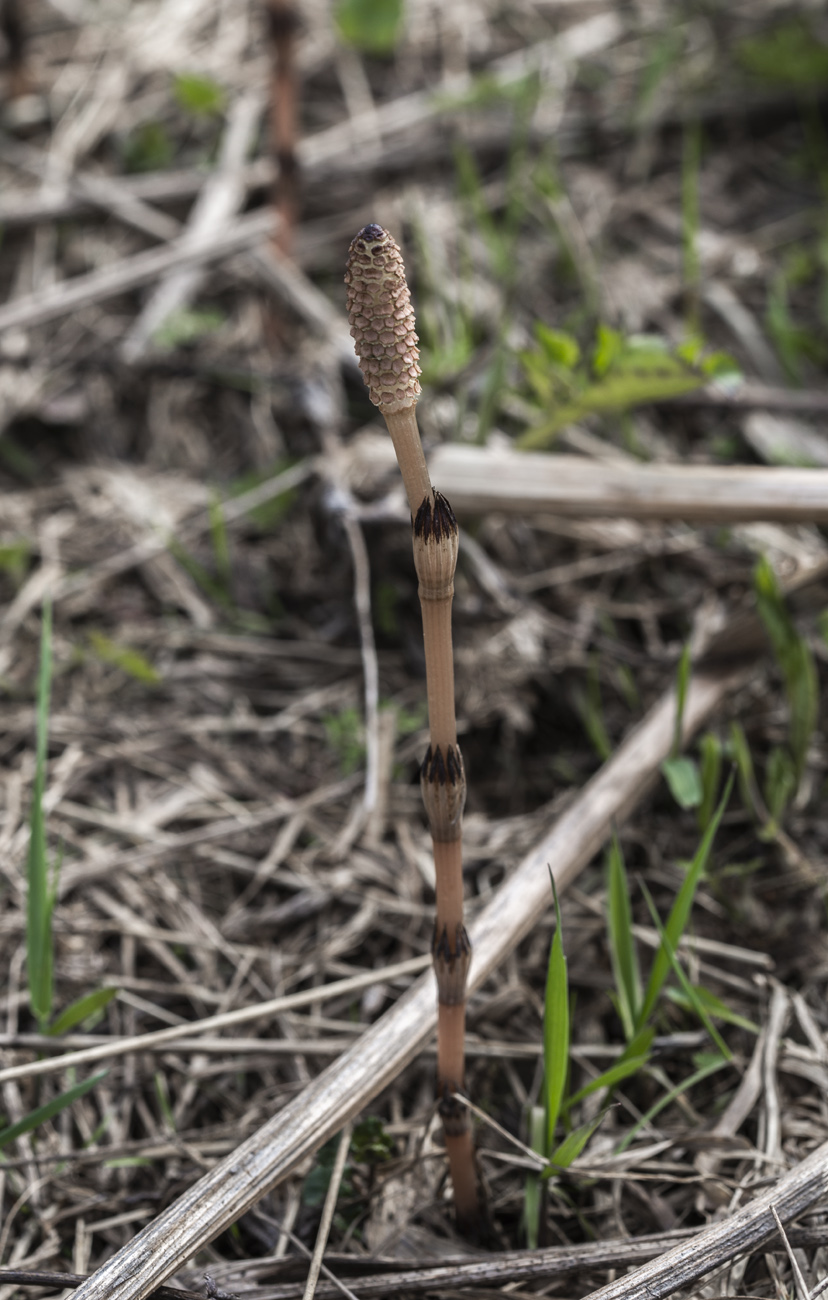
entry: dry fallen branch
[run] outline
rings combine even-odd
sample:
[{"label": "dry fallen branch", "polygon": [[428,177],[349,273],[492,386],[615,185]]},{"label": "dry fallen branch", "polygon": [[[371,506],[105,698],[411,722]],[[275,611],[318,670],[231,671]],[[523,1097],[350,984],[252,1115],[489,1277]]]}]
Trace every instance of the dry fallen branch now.
[{"label": "dry fallen branch", "polygon": [[[750,466],[712,466],[607,462],[566,455],[520,452],[504,448],[481,448],[448,443],[435,449],[428,458],[430,477],[449,498],[456,512],[480,514],[492,510],[521,514],[534,511],[583,518],[592,517],[660,519],[723,523],[756,520],[783,522],[828,522],[828,470]],[[379,468],[394,463],[389,449],[383,449],[378,438],[365,439],[354,449],[354,465],[376,474]]]},{"label": "dry fallen branch", "polygon": [[[538,1249],[506,1251],[474,1259],[425,1260],[419,1268],[411,1268],[408,1261],[379,1258],[373,1261],[336,1255],[331,1259],[340,1278],[347,1278],[349,1288],[362,1299],[402,1292],[414,1294],[447,1289],[477,1289],[483,1287],[500,1287],[513,1282],[558,1278],[568,1274],[623,1267],[657,1259],[677,1245],[692,1245],[705,1230],[698,1228]],[[240,1297],[262,1294],[269,1300],[301,1300],[305,1284],[297,1281],[266,1282],[274,1268],[281,1277],[287,1261],[255,1260],[222,1265],[220,1275],[224,1287],[231,1286]],[[0,1284],[77,1288],[88,1279],[87,1275],[8,1268],[0,1270]],[[825,1245],[825,1231],[809,1228],[789,1228],[786,1234],[792,1247],[812,1248]],[[152,1294],[159,1300],[203,1300],[201,1293],[164,1285]],[[319,1300],[334,1300],[343,1293],[335,1282],[320,1280],[315,1291]],[[265,1283],[259,1288],[255,1284],[259,1278]]]},{"label": "dry fallen branch", "polygon": [[712,1270],[740,1255],[756,1250],[778,1232],[777,1219],[786,1224],[828,1193],[828,1143],[824,1143],[792,1170],[740,1211],[704,1230],[690,1242],[682,1243],[632,1273],[590,1294],[586,1300],[659,1300],[693,1283]]},{"label": "dry fallen branch", "polygon": [[0,331],[15,328],[29,328],[111,298],[151,282],[171,271],[201,266],[229,256],[260,242],[271,233],[274,221],[272,211],[256,211],[239,218],[230,230],[225,230],[197,245],[191,243],[186,234],[164,247],[141,252],[102,269],[64,281],[0,307]]}]

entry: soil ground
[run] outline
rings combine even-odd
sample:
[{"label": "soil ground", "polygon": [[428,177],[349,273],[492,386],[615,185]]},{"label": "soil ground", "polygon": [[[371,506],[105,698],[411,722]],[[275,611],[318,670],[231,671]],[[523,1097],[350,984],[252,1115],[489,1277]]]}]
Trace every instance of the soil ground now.
[{"label": "soil ground", "polygon": [[[430,953],[434,878],[417,777],[427,740],[422,634],[399,477],[373,449],[384,433],[348,353],[342,277],[349,239],[370,220],[391,229],[403,248],[421,335],[423,442],[509,446],[569,401],[581,406],[543,448],[603,463],[826,466],[828,30],[821,7],[770,4],[406,1],[394,31],[395,6],[300,4],[295,46],[256,0],[37,3],[24,6],[22,64],[7,46],[0,160],[0,847],[3,1067],[101,1040],[181,1025],[184,1045],[118,1056],[82,1098],[4,1146],[0,1173],[0,1264],[18,1269],[90,1273],[305,1086],[416,978],[382,978],[384,968]],[[551,1184],[540,1222],[541,1244],[580,1244],[705,1226],[828,1140],[825,751],[819,697],[828,658],[820,586],[726,699],[673,773],[720,798],[731,762],[743,760],[692,909],[681,957],[731,1055],[705,1074],[719,1048],[673,976],[652,1017],[656,1046],[649,1064],[619,1085],[578,1166]],[[726,623],[752,605],[761,557],[782,582],[826,557],[825,532],[810,521],[694,524],[492,511],[464,514],[454,613],[459,728],[468,778],[464,865],[471,918],[674,680],[701,611]],[[329,1266],[341,1278],[470,1253],[453,1228],[429,1049],[359,1116],[330,1237]],[[495,1252],[523,1247],[529,1111],[542,1097],[543,997],[554,918],[551,895],[531,934],[469,1003],[468,1076]],[[199,1289],[206,1269],[220,1287],[262,1299],[305,1275],[334,1156],[327,1146],[191,1261],[176,1282]],[[625,1043],[608,938],[604,855],[561,898],[572,1007],[571,1095],[618,1057]],[[698,800],[661,779],[616,831],[630,881],[635,942],[646,979],[658,940],[646,897],[666,919],[702,837]],[[53,922],[54,1000],[41,1026],[30,1011],[26,881],[43,599],[53,600],[53,673],[45,801],[48,854],[60,866]],[[583,393],[639,348],[699,380],[671,402],[645,375],[631,398],[599,411]],[[289,184],[289,133],[277,185],[267,110],[272,59],[296,58],[299,198]],[[187,1023],[374,970],[373,985],[187,1041]],[[779,1242],[718,1273],[703,1294],[788,1295],[796,1285]],[[0,1110],[12,1126],[101,1067],[2,1081]],[[601,1261],[570,1275],[476,1282],[478,1294],[584,1294],[611,1276]],[[187,228],[192,242],[239,238],[204,261],[160,321],[148,314],[159,285],[181,276]],[[820,1206],[799,1220],[798,1262],[811,1289],[826,1271]],[[81,997],[109,987],[115,998],[56,1040],[39,1032]],[[140,254],[173,245],[169,261],[119,290],[107,279]],[[574,1127],[600,1114],[600,1094],[573,1107]],[[392,28],[386,52],[371,51],[384,13]],[[721,1123],[734,1096],[748,1099],[737,1123]],[[379,708],[365,703],[376,654]]]}]

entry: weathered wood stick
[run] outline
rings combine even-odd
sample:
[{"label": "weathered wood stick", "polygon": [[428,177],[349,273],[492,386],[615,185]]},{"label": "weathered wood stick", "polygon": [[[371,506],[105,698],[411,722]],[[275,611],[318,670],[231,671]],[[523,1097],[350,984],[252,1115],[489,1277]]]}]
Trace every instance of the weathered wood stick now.
[{"label": "weathered wood stick", "polygon": [[[781,522],[828,522],[828,469],[751,466],[711,466],[598,461],[579,456],[444,444],[428,454],[428,471],[449,499],[457,516],[495,511],[521,515],[546,513],[583,518],[608,517],[724,524],[762,520]],[[390,448],[384,450],[379,436],[358,441],[351,452],[354,475],[375,474],[394,463]]]},{"label": "weathered wood stick", "polygon": [[450,498],[455,511],[482,513],[489,510],[523,514],[538,510],[567,516],[681,520],[718,523],[754,520],[828,522],[828,470],[753,466],[720,466],[605,462],[573,456],[447,445],[437,448],[428,461],[431,474]]}]

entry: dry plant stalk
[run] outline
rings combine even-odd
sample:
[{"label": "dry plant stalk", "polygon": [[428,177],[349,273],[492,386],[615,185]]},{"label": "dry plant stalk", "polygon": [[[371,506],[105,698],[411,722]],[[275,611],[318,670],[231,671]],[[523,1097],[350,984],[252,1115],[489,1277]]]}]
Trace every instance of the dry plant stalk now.
[{"label": "dry plant stalk", "polygon": [[270,123],[271,145],[279,170],[273,193],[273,207],[279,219],[273,238],[274,249],[279,254],[290,257],[300,208],[299,165],[296,150],[298,130],[298,76],[296,62],[296,35],[300,20],[291,0],[268,0],[266,9],[268,24],[271,70],[270,83]]},{"label": "dry plant stalk", "polygon": [[466,988],[472,948],[463,922],[462,815],[466,792],[466,780],[456,732],[451,616],[459,538],[457,524],[448,501],[431,486],[414,410],[421,391],[414,315],[400,251],[392,237],[375,223],[363,228],[350,244],[347,273],[349,319],[359,362],[373,402],[382,411],[393,442],[412,515],[413,547],[422,613],[426,664],[430,744],[421,769],[421,789],[432,836],[436,879],[436,913],[432,952],[438,991],[438,1093],[459,1227],[468,1233],[480,1227],[477,1177],[469,1112],[455,1096],[462,1089],[464,1073]]}]

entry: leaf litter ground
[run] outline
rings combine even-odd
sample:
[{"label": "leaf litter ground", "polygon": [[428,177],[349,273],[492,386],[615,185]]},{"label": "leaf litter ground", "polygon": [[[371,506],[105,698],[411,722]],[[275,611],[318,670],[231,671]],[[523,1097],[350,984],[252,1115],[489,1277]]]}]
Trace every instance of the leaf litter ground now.
[{"label": "leaf litter ground", "polygon": [[[342,266],[349,237],[368,220],[380,220],[403,240],[423,345],[426,392],[420,406],[426,443],[519,439],[574,396],[578,423],[557,431],[554,448],[602,461],[826,464],[818,411],[824,411],[824,140],[807,58],[786,72],[786,51],[823,51],[826,34],[809,10],[783,19],[764,7],[648,12],[524,3],[498,19],[470,2],[444,15],[410,2],[395,53],[382,60],[339,41],[326,6],[307,6],[299,41],[304,197],[292,294],[244,250],[217,257],[192,298],[139,347],[132,330],[153,286],[99,297],[0,333],[2,812],[4,1067],[111,1038],[181,1025],[181,1045],[117,1057],[91,1092],[3,1149],[1,1263],[20,1269],[90,1272],[294,1095],[386,1008],[429,959],[432,871],[416,776],[426,739],[422,646],[409,543],[394,473],[354,452],[379,430],[358,379],[342,361]],[[651,1064],[621,1084],[581,1163],[554,1184],[542,1219],[542,1243],[583,1248],[579,1277],[478,1275],[433,1288],[586,1293],[627,1261],[601,1243],[700,1227],[826,1140],[824,743],[817,720],[794,795],[791,717],[808,711],[770,647],[759,669],[712,719],[708,749],[752,756],[722,822],[681,953],[689,978],[725,1005],[716,1022],[734,1059],[685,1090],[713,1043],[681,997],[660,999]],[[752,601],[758,555],[784,580],[825,557],[823,534],[811,524],[710,526],[491,512],[466,518],[454,610],[459,714],[469,784],[465,866],[473,914],[672,680],[699,610],[731,619]],[[233,103],[268,84],[262,15],[255,4],[150,7],[117,18],[37,4],[26,15],[28,96],[7,106],[2,149],[3,295],[12,306],[177,237],[228,135]],[[334,1221],[329,1265],[341,1278],[416,1266],[469,1252],[453,1233],[433,1101],[434,1056],[428,1051],[358,1119]],[[552,908],[470,1005],[468,1078],[497,1247],[520,1248],[529,1160],[519,1146],[541,1089],[542,1016]],[[334,1157],[327,1148],[204,1251],[176,1280],[199,1289],[204,1272],[237,1294],[298,1294]],[[42,599],[54,597],[52,697],[45,804],[48,852],[62,860],[54,919],[54,1019],[79,997],[110,987],[117,996],[60,1038],[43,1038],[28,1006],[25,887]],[[624,1045],[608,945],[604,862],[597,860],[561,900],[572,1004],[571,1094],[616,1060]],[[646,973],[658,942],[643,886],[665,919],[701,837],[697,817],[662,782],[618,831],[630,879],[635,938]],[[186,1042],[187,1023],[376,971],[374,982]],[[623,359],[636,333],[666,340],[634,355],[641,392],[620,370],[624,410],[581,410],[602,347]],[[735,1263],[705,1291],[776,1295],[795,1284],[782,1246]],[[4,1123],[12,1126],[99,1068],[2,1082]],[[732,399],[679,350],[696,332],[703,357],[726,351],[748,380]],[[819,1207],[790,1233],[810,1287],[825,1271]],[[253,138],[241,146],[242,205],[260,206],[272,166]],[[365,719],[366,621],[353,592],[369,590],[380,707]],[[795,622],[823,677],[819,587]],[[662,404],[664,365],[693,380],[681,404]],[[609,1162],[644,1114],[674,1089],[675,1097]],[[376,798],[365,812],[366,746],[376,756]],[[349,525],[364,537],[368,570],[355,569]],[[452,96],[423,94],[445,74],[455,75]],[[593,1096],[571,1118],[583,1124],[601,1107]]]}]

